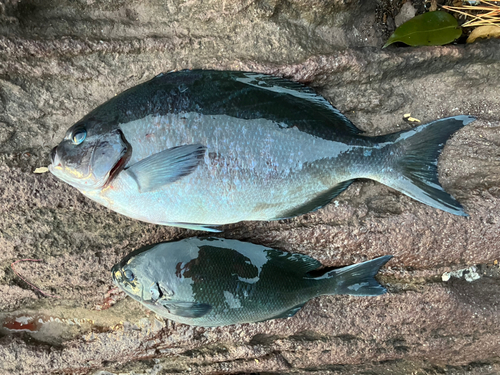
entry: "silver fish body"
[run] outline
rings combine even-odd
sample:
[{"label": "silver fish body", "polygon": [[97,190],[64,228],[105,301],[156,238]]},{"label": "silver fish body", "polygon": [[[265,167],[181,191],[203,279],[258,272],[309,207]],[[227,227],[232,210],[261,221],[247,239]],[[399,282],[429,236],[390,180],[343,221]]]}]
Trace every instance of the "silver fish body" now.
[{"label": "silver fish body", "polygon": [[410,130],[381,137],[362,137],[352,123],[324,99],[305,86],[279,78],[255,73],[207,71],[182,71],[162,75],[124,92],[96,109],[69,129],[63,142],[54,149],[50,171],[59,178],[75,187],[88,197],[121,214],[151,223],[206,230],[213,226],[248,220],[272,220],[296,216],[320,208],[349,186],[354,178],[368,178],[384,183],[422,202],[455,214],[464,215],[461,205],[441,188],[437,179],[437,158],[450,134],[472,121],[472,117],[460,116],[439,120]]},{"label": "silver fish body", "polygon": [[179,241],[153,245],[132,252],[112,268],[113,281],[130,296],[161,316],[185,324],[201,326],[220,326],[241,323],[248,323],[292,316],[310,299],[323,294],[347,294],[357,296],[374,296],[383,294],[387,291],[373,278],[378,271],[392,256],[385,256],[369,261],[331,271],[322,271],[318,277],[309,273],[322,265],[314,259],[300,254],[293,254],[241,241],[212,238],[190,238]]}]

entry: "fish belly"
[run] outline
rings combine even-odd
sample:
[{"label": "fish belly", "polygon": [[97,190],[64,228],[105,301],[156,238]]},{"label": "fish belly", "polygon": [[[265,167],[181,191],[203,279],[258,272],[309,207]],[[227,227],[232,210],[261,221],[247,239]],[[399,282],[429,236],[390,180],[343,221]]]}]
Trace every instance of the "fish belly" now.
[{"label": "fish belly", "polygon": [[197,113],[186,113],[181,115],[151,116],[121,125],[125,137],[132,147],[132,154],[128,166],[154,154],[173,147],[190,144],[203,144],[207,149],[204,157],[193,173],[152,192],[140,193],[134,180],[123,170],[110,186],[91,198],[118,212],[137,219],[159,224],[178,223],[225,224],[248,220],[270,220],[282,217],[283,213],[301,206],[341,182],[355,177],[346,155],[353,151],[353,146],[343,142],[328,140],[303,132],[296,128],[265,119],[246,120],[223,115],[201,115]]},{"label": "fish belly", "polygon": [[[260,285],[253,295],[247,295],[244,287],[238,289],[234,288],[228,288],[220,295],[213,290],[210,296],[218,300],[203,300],[212,306],[211,312],[201,317],[191,318],[169,314],[165,309],[146,306],[152,309],[160,315],[172,320],[185,324],[210,327],[259,322],[271,319],[287,317],[288,313],[295,307],[299,307],[306,303],[309,299],[316,297],[318,293],[311,293],[311,290],[298,288],[291,292],[290,285],[297,285],[297,280],[279,280],[274,285],[264,286]],[[288,281],[288,284],[284,285],[284,281]],[[297,308],[291,315],[299,310]]]}]

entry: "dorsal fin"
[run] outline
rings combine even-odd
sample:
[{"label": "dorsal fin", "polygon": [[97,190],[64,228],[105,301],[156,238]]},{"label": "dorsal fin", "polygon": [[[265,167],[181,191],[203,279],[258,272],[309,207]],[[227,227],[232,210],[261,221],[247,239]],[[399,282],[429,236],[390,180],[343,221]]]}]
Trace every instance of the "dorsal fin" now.
[{"label": "dorsal fin", "polygon": [[320,111],[322,115],[338,128],[341,123],[347,133],[355,135],[362,132],[357,127],[329,102],[323,97],[319,95],[311,88],[297,82],[282,78],[259,73],[247,72],[234,72],[233,75],[235,80],[257,88],[281,94],[287,94],[309,102],[317,107],[315,111]]},{"label": "dorsal fin", "polygon": [[322,266],[320,262],[308,256],[302,254],[294,253],[283,252],[278,250],[272,249],[265,249],[266,255],[269,260],[266,264],[272,268],[281,269],[289,272],[291,271],[299,275],[303,275],[318,268]]}]

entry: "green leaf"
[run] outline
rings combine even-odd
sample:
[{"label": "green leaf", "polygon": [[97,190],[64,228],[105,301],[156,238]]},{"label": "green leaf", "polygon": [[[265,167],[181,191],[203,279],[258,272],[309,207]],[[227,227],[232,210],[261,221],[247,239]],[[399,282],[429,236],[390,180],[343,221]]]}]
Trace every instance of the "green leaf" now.
[{"label": "green leaf", "polygon": [[452,42],[462,35],[462,30],[458,26],[457,20],[449,13],[442,11],[434,11],[419,15],[400,25],[390,37],[387,42],[383,47],[384,48],[395,42],[401,42],[413,46],[419,46],[442,45]]}]

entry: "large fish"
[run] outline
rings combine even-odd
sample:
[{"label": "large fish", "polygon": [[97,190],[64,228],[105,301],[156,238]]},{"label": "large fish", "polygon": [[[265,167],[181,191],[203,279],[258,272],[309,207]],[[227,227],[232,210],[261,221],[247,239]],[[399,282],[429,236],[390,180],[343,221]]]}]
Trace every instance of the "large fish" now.
[{"label": "large fish", "polygon": [[373,278],[378,271],[392,256],[385,256],[369,261],[330,271],[324,271],[319,277],[310,273],[320,267],[322,263],[305,255],[289,253],[241,241],[212,238],[207,239],[189,238],[181,241],[157,244],[134,251],[112,268],[112,275],[115,283],[130,296],[163,317],[185,324],[201,326],[219,326],[240,323],[247,323],[292,316],[310,299],[323,294],[345,294],[357,296],[375,296],[383,294],[387,291]]},{"label": "large fish", "polygon": [[461,205],[442,188],[437,178],[437,159],[449,135],[475,119],[464,115],[439,120],[405,131],[378,137],[366,137],[343,115],[326,100],[301,84],[280,78],[257,73],[197,70],[164,74],[124,92],[95,109],[68,130],[64,139],[52,152],[52,164],[48,167],[54,175],[78,189],[86,196],[121,214],[147,222],[203,230],[214,230],[213,226],[248,220],[273,220],[297,216],[322,207],[349,186],[353,179],[362,178],[376,180],[426,204],[457,215],[465,215]]}]

